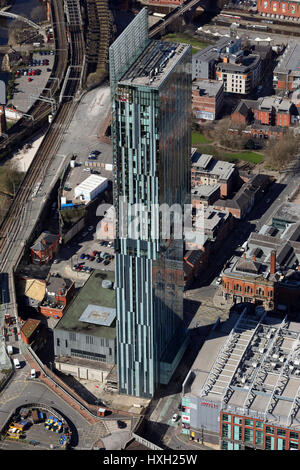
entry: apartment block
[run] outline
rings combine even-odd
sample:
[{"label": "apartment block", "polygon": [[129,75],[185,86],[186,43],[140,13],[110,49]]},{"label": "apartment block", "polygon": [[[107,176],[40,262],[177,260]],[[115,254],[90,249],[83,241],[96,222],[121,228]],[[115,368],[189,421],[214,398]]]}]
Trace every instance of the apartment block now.
[{"label": "apartment block", "polygon": [[218,117],[223,106],[224,100],[224,88],[223,84],[218,81],[212,80],[197,79],[193,81],[192,94],[192,108],[195,119],[206,120],[214,120]]}]

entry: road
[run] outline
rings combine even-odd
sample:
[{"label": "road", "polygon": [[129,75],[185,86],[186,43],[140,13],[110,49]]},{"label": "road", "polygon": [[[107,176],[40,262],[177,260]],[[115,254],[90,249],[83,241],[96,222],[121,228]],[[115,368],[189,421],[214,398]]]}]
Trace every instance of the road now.
[{"label": "road", "polygon": [[191,337],[191,344],[181,363],[168,386],[161,393],[161,397],[154,402],[148,417],[149,421],[148,427],[149,439],[154,438],[156,443],[172,449],[211,449],[198,443],[190,441],[180,433],[180,425],[172,423],[171,419],[174,413],[179,413],[178,406],[181,400],[181,385],[198,353],[205,338],[219,316],[222,322],[228,318],[228,308],[217,308],[213,302],[213,298],[218,288],[215,282],[216,277],[220,274],[225,263],[234,253],[235,249],[247,240],[251,231],[257,231],[265,224],[270,222],[273,214],[277,211],[280,204],[286,201],[289,196],[299,184],[299,176],[297,171],[293,173],[283,174],[279,182],[273,183],[262,199],[255,207],[244,221],[238,224],[236,228],[223,243],[221,249],[203,276],[199,277],[185,294],[184,320],[190,331]]},{"label": "road", "polygon": [[[102,420],[95,424],[90,424],[72,407],[58,396],[42,383],[37,380],[31,381],[28,378],[30,371],[27,363],[24,367],[16,372],[14,378],[2,392],[0,396],[0,429],[2,427],[11,412],[20,406],[29,403],[43,403],[57,410],[67,420],[74,435],[72,442],[72,447],[83,449],[91,449],[95,442],[109,434]],[[0,449],[5,447],[0,440]]]}]

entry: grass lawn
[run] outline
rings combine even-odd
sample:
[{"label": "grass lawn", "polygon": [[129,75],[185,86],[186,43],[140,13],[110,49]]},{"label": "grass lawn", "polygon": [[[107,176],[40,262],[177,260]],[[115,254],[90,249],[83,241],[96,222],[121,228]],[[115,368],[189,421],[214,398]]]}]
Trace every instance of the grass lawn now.
[{"label": "grass lawn", "polygon": [[204,135],[198,132],[192,131],[191,135],[192,145],[207,144],[208,144],[212,141],[208,139],[204,136]]},{"label": "grass lawn", "polygon": [[256,164],[263,161],[263,155],[252,151],[247,150],[243,151],[235,152],[227,152],[215,146],[212,141],[207,138],[202,134],[193,130],[191,134],[192,140],[192,146],[197,148],[200,153],[208,154],[213,156],[218,159],[227,161],[240,160],[246,161],[250,163]]},{"label": "grass lawn", "polygon": [[224,156],[227,160],[241,160],[256,164],[262,162],[263,158],[263,156],[262,155],[255,152],[249,151],[242,151],[238,153],[225,153]]},{"label": "grass lawn", "polygon": [[181,33],[170,33],[163,38],[164,41],[172,41],[176,42],[189,44],[193,46],[192,51],[193,54],[206,47],[212,43],[205,42],[197,39],[188,35]]}]

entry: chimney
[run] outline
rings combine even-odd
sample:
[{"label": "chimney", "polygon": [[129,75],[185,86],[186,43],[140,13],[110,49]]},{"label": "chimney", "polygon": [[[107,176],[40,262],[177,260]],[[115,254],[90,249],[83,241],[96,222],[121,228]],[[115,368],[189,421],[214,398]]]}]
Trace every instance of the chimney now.
[{"label": "chimney", "polygon": [[274,250],[272,250],[270,260],[270,274],[275,274],[276,268],[276,251]]}]

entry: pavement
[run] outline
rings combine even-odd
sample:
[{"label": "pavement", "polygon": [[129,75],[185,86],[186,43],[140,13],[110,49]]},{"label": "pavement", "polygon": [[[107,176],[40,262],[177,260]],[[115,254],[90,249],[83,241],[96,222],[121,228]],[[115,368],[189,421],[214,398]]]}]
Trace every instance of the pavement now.
[{"label": "pavement", "polygon": [[[13,104],[18,111],[25,113],[29,110],[32,105],[42,92],[46,85],[51,74],[51,71],[47,72],[47,68],[52,69],[54,61],[54,55],[50,55],[42,56],[38,53],[33,53],[33,59],[41,60],[45,59],[49,60],[49,65],[40,65],[29,67],[28,68],[41,70],[41,74],[30,77],[32,80],[28,83],[28,76],[21,75],[15,78],[15,90],[12,99],[8,102],[8,106],[9,105]],[[20,65],[20,69],[27,69],[27,67],[21,67]]]},{"label": "pavement", "polygon": [[88,279],[89,274],[82,271],[74,271],[72,268],[75,264],[82,263],[86,266],[99,270],[114,272],[115,266],[114,259],[110,261],[108,265],[104,265],[103,261],[97,264],[96,260],[92,261],[85,260],[80,258],[83,253],[91,255],[93,251],[104,252],[114,255],[114,249],[106,246],[101,246],[96,238],[96,232],[88,232],[86,236],[83,236],[82,233],[77,236],[75,240],[71,240],[66,246],[62,246],[58,254],[57,255],[58,263],[52,265],[50,270],[51,274],[58,273],[63,277],[73,280],[76,284],[80,285]]}]

